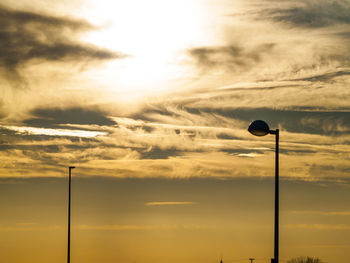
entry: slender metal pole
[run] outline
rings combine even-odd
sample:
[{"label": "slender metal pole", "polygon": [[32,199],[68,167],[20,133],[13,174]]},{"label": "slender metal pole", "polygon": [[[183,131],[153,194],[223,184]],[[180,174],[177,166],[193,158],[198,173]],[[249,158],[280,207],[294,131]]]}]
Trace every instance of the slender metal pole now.
[{"label": "slender metal pole", "polygon": [[279,129],[276,129],[275,135],[276,140],[275,147],[276,147],[275,152],[275,220],[274,247],[274,263],[279,263]]},{"label": "slender metal pole", "polygon": [[67,263],[70,263],[70,226],[71,208],[71,170],[75,168],[76,167],[70,166],[69,169],[69,187],[68,204],[68,240],[67,257]]},{"label": "slender metal pole", "polygon": [[274,225],[274,258],[271,259],[271,263],[279,263],[279,129],[274,130],[270,130],[268,124],[261,120],[256,120],[251,123],[248,129],[249,132],[256,136],[264,136],[268,134],[272,134],[275,135],[276,142],[275,143],[275,204]]}]

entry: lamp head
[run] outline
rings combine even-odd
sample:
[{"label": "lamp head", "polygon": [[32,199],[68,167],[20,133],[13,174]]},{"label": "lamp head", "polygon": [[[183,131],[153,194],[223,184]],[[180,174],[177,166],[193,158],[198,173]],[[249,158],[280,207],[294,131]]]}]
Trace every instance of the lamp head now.
[{"label": "lamp head", "polygon": [[76,167],[74,166],[69,166],[69,169],[74,169]]},{"label": "lamp head", "polygon": [[264,136],[270,133],[270,131],[269,127],[267,123],[261,120],[256,120],[252,122],[249,127],[248,130],[250,133],[256,136]]}]

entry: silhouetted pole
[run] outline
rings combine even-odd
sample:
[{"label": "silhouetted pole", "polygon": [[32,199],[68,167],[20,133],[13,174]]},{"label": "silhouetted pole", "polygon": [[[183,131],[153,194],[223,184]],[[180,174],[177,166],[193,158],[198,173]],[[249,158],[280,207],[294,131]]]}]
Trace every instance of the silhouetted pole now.
[{"label": "silhouetted pole", "polygon": [[275,239],[274,255],[275,263],[279,263],[279,129],[276,129],[275,138],[276,142],[275,143],[275,234],[274,241]]},{"label": "silhouetted pole", "polygon": [[67,257],[67,263],[70,263],[70,226],[71,208],[71,170],[75,168],[74,166],[70,166],[69,169],[69,186],[68,203],[68,240]]},{"label": "silhouetted pole", "polygon": [[266,122],[260,120],[256,120],[249,125],[248,131],[256,136],[264,136],[268,134],[275,134],[275,205],[274,226],[274,257],[271,261],[271,263],[279,263],[279,129],[274,130],[270,130]]},{"label": "silhouetted pole", "polygon": [[279,261],[279,129],[274,130],[276,131],[270,131],[270,133],[275,135],[275,212],[274,221],[275,219],[274,228],[274,259],[271,260],[272,263],[278,263]]},{"label": "silhouetted pole", "polygon": [[252,262],[251,263],[253,263],[253,260],[254,262],[255,258],[250,258],[248,259]]}]

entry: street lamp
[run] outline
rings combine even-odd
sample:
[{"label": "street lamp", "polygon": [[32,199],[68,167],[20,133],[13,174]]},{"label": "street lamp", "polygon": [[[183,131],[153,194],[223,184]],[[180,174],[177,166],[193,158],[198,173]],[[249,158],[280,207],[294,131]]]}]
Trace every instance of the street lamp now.
[{"label": "street lamp", "polygon": [[264,136],[268,134],[272,134],[275,135],[275,141],[276,139],[275,146],[275,207],[274,230],[274,257],[271,261],[271,263],[279,263],[279,129],[274,130],[270,130],[268,124],[261,120],[254,120],[250,125],[248,129],[250,133],[256,136]]},{"label": "street lamp", "polygon": [[68,206],[68,240],[67,257],[67,263],[70,263],[70,226],[71,208],[71,170],[75,168],[74,166],[70,166],[69,169],[69,183]]}]

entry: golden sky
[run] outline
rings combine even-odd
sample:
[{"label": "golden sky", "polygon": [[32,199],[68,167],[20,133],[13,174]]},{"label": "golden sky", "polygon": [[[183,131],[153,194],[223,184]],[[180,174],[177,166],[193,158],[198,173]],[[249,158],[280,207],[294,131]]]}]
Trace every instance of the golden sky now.
[{"label": "golden sky", "polygon": [[346,254],[350,246],[350,195],[348,190],[350,183],[350,58],[350,0],[289,1],[241,0],[130,0],[126,1],[88,0],[2,0],[0,4],[0,178],[2,216],[0,224],[0,249],[9,263],[32,262],[60,262],[65,259],[66,236],[66,178],[68,165],[75,165],[72,220],[73,228],[72,261],[85,263],[140,262],[196,262],[211,263],[218,262],[221,256],[228,261],[256,258],[256,262],[268,262],[273,254],[273,210],[274,136],[254,137],[246,131],[250,122],[256,119],[266,120],[272,129],[280,128],[281,222],[281,259],[286,260],[299,255],[319,256],[327,262],[348,263]]}]

